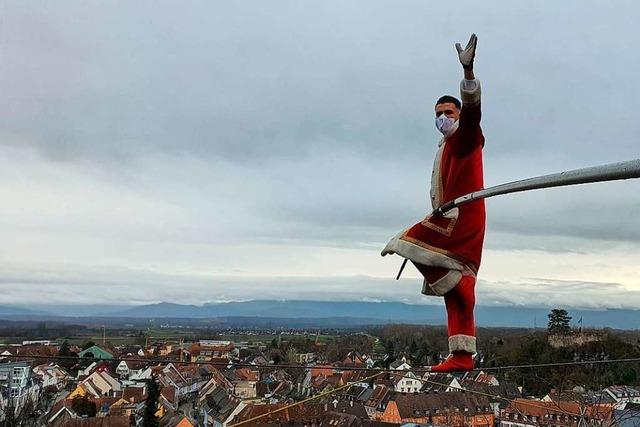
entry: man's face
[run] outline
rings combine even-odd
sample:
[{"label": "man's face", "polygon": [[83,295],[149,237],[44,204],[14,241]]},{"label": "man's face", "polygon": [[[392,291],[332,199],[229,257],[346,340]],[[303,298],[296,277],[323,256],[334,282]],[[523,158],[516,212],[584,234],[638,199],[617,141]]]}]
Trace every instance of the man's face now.
[{"label": "man's face", "polygon": [[454,103],[446,102],[447,103],[442,103],[435,106],[435,116],[438,117],[444,114],[446,117],[454,119],[454,120],[458,120],[460,115],[460,110],[456,107]]}]

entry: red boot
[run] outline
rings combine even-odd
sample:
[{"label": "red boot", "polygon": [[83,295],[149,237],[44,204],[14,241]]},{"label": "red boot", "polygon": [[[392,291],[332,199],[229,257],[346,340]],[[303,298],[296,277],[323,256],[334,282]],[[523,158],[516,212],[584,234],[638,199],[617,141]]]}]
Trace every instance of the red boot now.
[{"label": "red boot", "polygon": [[472,353],[464,351],[454,351],[445,361],[437,365],[427,368],[432,372],[444,372],[448,373],[450,372],[469,371],[474,369],[474,362],[472,357]]}]

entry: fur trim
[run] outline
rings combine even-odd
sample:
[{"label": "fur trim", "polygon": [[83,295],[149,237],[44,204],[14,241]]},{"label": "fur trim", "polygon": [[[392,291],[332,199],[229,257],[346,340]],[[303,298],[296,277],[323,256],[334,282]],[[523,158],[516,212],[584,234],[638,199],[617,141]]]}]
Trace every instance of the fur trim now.
[{"label": "fur trim", "polygon": [[473,80],[475,83],[475,88],[471,89],[465,88],[464,81],[461,82],[460,87],[461,98],[464,105],[471,106],[477,106],[480,102],[481,96],[481,92],[480,81],[476,79],[477,80]]},{"label": "fur trim", "polygon": [[476,353],[476,337],[467,335],[458,334],[448,337],[449,350],[450,352],[457,351],[465,351],[469,353]]},{"label": "fur trim", "polygon": [[389,241],[381,253],[382,257],[388,254],[397,254],[414,262],[429,266],[441,267],[453,270],[463,271],[465,269],[463,264],[457,260],[444,254],[429,250],[400,238],[406,233],[402,231]]},{"label": "fur trim", "polygon": [[[444,138],[442,139],[435,157],[432,172],[431,181],[430,196],[432,208],[434,210],[438,208],[443,202],[442,201],[441,169],[441,162],[442,156],[444,149]],[[454,127],[457,129],[457,126]]]},{"label": "fur trim", "polygon": [[435,282],[428,285],[436,296],[444,296],[448,292],[457,286],[461,279],[463,275],[461,271],[455,270],[450,270],[447,274]]}]

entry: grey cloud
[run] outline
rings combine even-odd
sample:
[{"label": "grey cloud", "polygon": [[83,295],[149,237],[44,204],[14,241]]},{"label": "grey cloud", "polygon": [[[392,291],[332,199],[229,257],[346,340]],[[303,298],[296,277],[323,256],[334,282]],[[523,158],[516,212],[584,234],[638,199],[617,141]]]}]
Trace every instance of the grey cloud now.
[{"label": "grey cloud", "polygon": [[[442,304],[442,298],[421,296],[420,291],[421,283],[416,279],[402,279],[399,283],[391,278],[384,279],[365,276],[331,277],[260,277],[177,274],[165,274],[141,269],[116,270],[100,268],[85,269],[81,270],[57,270],[37,269],[31,273],[18,272],[3,275],[0,282],[6,291],[0,299],[0,304],[22,304],[35,292],[50,304],[83,303],[95,303],[95,293],[100,293],[104,304],[127,303],[133,305],[166,301],[197,305],[208,302],[254,300],[258,294],[263,299],[298,299],[344,301],[393,301],[414,304]],[[627,289],[619,283],[594,282],[533,278],[518,282],[495,282],[480,280],[478,284],[478,304],[484,306],[554,307],[561,306],[579,309],[622,308],[637,308],[640,304],[640,292]]]},{"label": "grey cloud", "polygon": [[[438,137],[432,122],[433,100],[443,93],[456,93],[461,75],[452,44],[475,30],[480,39],[476,70],[483,85],[483,128],[486,134],[485,167],[487,186],[547,173],[637,157],[638,121],[634,119],[634,103],[640,96],[635,74],[638,59],[632,55],[640,37],[635,31],[636,2],[617,2],[615,10],[598,2],[522,3],[504,1],[480,4],[468,0],[446,9],[429,2],[318,2],[304,5],[296,1],[232,3],[189,2],[179,8],[172,2],[34,4],[12,1],[1,4],[0,46],[0,184],[5,202],[0,212],[0,227],[17,248],[41,236],[56,236],[57,249],[48,255],[56,259],[83,252],[83,247],[105,245],[125,252],[141,243],[204,246],[267,244],[369,249],[381,247],[388,238],[428,213],[428,180]],[[488,200],[487,248],[509,250],[533,249],[557,254],[594,252],[640,242],[638,181],[527,193]],[[164,254],[159,264],[172,262],[172,254]],[[213,268],[223,269],[222,260],[212,260]],[[495,292],[495,300],[511,299]]]}]

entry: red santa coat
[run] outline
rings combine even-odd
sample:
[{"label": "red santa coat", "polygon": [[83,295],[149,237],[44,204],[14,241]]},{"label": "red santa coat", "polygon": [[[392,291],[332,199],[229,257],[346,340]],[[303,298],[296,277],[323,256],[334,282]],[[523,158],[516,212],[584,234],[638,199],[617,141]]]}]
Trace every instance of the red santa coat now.
[{"label": "red santa coat", "polygon": [[[435,283],[426,283],[423,292],[430,294],[443,295],[457,285],[463,275],[471,275],[475,277],[480,266],[486,221],[484,200],[479,200],[452,210],[443,216],[428,215],[425,219],[393,237],[381,254],[395,253],[419,264],[447,269],[451,272]],[[481,114],[480,103],[480,86],[477,80],[470,88],[461,83],[461,94],[463,105],[458,123],[441,139],[434,163],[431,186],[431,200],[433,209],[460,196],[484,188],[482,150],[484,143],[484,137],[480,125]]]}]

